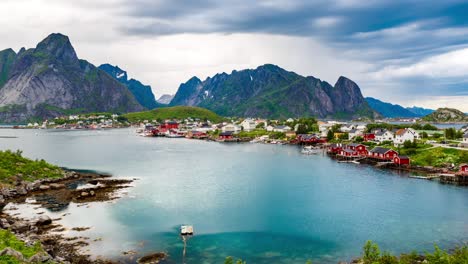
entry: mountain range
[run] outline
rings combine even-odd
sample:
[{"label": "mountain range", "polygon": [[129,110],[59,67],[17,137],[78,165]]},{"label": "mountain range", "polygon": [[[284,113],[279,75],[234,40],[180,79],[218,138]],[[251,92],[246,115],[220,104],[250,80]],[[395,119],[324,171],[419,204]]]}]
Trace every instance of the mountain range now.
[{"label": "mountain range", "polygon": [[376,112],[380,113],[383,117],[390,118],[413,118],[425,116],[435,111],[434,110],[417,107],[413,106],[414,107],[403,107],[397,104],[393,104],[389,103],[370,97],[365,98],[368,103]]},{"label": "mountain range", "polygon": [[171,106],[182,105],[203,107],[223,116],[241,116],[277,118],[311,116],[322,118],[333,118],[344,119],[364,117],[371,118],[379,116],[369,105],[363,97],[357,84],[342,75],[333,86],[326,82],[311,76],[305,77],[271,64],[266,64],[254,69],[249,69],[238,71],[234,71],[230,74],[225,73],[217,74],[202,81],[198,77],[193,77],[185,83],[181,84],[170,104]]},{"label": "mountain range", "polygon": [[364,98],[358,85],[348,78],[341,76],[334,85],[311,76],[303,76],[271,64],[266,64],[256,68],[217,74],[202,81],[197,76],[180,85],[176,95],[163,95],[157,102],[151,88],[134,79],[129,79],[126,71],[117,66],[106,64],[96,67],[85,60],[79,59],[68,37],[61,34],[56,33],[48,36],[34,48],[28,49],[23,48],[17,53],[11,49],[0,51],[0,123],[16,123],[36,119],[50,118],[62,115],[91,112],[114,112],[125,113],[169,106],[196,106],[206,108],[222,116],[280,118],[308,116],[339,119],[389,117],[421,117],[433,112],[433,110],[415,107],[408,108],[383,102],[373,98]]},{"label": "mountain range", "polygon": [[35,47],[27,50],[23,48],[16,54],[11,48],[0,52],[0,121],[7,123],[22,122],[35,118],[49,118],[69,113],[110,111],[115,112],[125,112],[140,111],[145,109],[135,98],[128,88],[103,71],[86,61],[78,58],[72,46],[68,37],[61,34],[51,34]]},{"label": "mountain range", "polygon": [[115,66],[108,64],[103,64],[98,67],[107,73],[115,79],[126,86],[135,97],[140,104],[148,109],[152,109],[163,106],[163,105],[157,102],[153,93],[151,86],[142,84],[140,81],[133,79],[128,79],[127,72],[121,69],[117,66]]}]

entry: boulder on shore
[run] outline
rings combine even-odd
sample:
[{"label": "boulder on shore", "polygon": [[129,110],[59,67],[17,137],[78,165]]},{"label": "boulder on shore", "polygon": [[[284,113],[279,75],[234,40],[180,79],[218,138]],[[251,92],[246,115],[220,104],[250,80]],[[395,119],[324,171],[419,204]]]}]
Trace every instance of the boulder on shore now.
[{"label": "boulder on shore", "polygon": [[142,257],[137,260],[137,263],[142,264],[156,264],[163,260],[167,257],[167,254],[163,252],[156,252],[158,253],[153,253]]},{"label": "boulder on shore", "polygon": [[18,231],[16,232],[22,233],[28,231],[30,228],[30,226],[28,222],[24,221],[16,221],[11,227],[12,229]]},{"label": "boulder on shore", "polygon": [[23,262],[25,261],[24,256],[19,252],[9,247],[7,247],[0,251],[0,256],[7,256],[5,255],[11,256],[20,261]]},{"label": "boulder on shore", "polygon": [[35,223],[36,226],[41,226],[50,225],[52,223],[52,219],[48,216],[46,215],[43,215],[39,216]]}]

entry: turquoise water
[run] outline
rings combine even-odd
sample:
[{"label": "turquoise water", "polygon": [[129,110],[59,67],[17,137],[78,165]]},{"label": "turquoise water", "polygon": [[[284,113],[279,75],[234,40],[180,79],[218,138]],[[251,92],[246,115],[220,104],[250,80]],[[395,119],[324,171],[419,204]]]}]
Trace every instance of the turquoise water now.
[{"label": "turquoise water", "polygon": [[[132,129],[100,131],[13,130],[1,129],[0,136],[18,136],[14,139],[0,139],[0,149],[22,149],[27,157],[45,159],[53,163],[72,168],[97,170],[111,173],[117,177],[138,178],[133,188],[127,189],[123,198],[114,203],[90,204],[88,208],[71,205],[64,211],[72,214],[62,220],[63,225],[94,227],[85,235],[103,240],[92,244],[90,249],[92,254],[119,257],[122,251],[133,249],[141,253],[164,250],[170,254],[169,263],[182,263],[182,243],[177,235],[180,224],[193,224],[196,234],[188,243],[185,263],[222,263],[227,255],[244,258],[248,263],[303,263],[310,258],[316,263],[335,263],[340,260],[348,260],[359,255],[362,246],[367,239],[375,240],[382,248],[396,253],[416,249],[422,251],[431,249],[435,242],[445,248],[468,241],[468,189],[409,178],[404,175],[360,165],[337,163],[325,156],[302,156],[297,147],[255,144],[228,144],[181,139],[151,138],[137,137]],[[64,213],[46,212],[53,217]]]}]

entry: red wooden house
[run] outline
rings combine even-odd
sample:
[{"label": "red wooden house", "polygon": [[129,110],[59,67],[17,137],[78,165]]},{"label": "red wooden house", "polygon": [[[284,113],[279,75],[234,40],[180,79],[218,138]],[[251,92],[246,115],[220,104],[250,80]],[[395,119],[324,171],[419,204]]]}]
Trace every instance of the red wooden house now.
[{"label": "red wooden house", "polygon": [[369,150],[368,157],[376,159],[392,161],[395,156],[398,156],[398,152],[394,151],[396,150],[380,147],[375,147],[375,148],[370,151]]},{"label": "red wooden house", "polygon": [[219,140],[230,140],[234,139],[233,132],[223,132],[219,134]]},{"label": "red wooden house", "polygon": [[341,144],[332,144],[328,146],[328,152],[334,154],[338,154],[343,149],[343,145]]},{"label": "red wooden house", "polygon": [[177,122],[173,121],[169,121],[164,124],[160,125],[160,128],[163,129],[169,130],[170,129],[177,129],[179,128],[179,124]]},{"label": "red wooden house", "polygon": [[348,145],[347,144],[347,148],[351,150],[355,151],[361,156],[367,156],[368,154],[367,146],[366,146],[362,144],[356,143],[352,143]]},{"label": "red wooden house", "polygon": [[460,167],[459,172],[462,174],[468,174],[468,164],[461,164]]},{"label": "red wooden house", "polygon": [[365,133],[363,136],[364,141],[374,141],[375,139],[375,134],[373,133]]},{"label": "red wooden house", "polygon": [[186,136],[187,138],[202,139],[206,139],[208,137],[207,133],[199,131],[191,131],[189,132],[188,132]]},{"label": "red wooden house", "polygon": [[358,151],[347,148],[343,149],[339,152],[339,154],[340,156],[353,158],[360,157],[359,153],[358,152]]},{"label": "red wooden house", "polygon": [[322,138],[315,134],[298,134],[296,138],[300,144],[311,144],[322,143],[326,143],[326,139]]},{"label": "red wooden house", "polygon": [[410,165],[410,158],[406,156],[398,156],[398,155],[393,158],[393,162],[398,165]]}]

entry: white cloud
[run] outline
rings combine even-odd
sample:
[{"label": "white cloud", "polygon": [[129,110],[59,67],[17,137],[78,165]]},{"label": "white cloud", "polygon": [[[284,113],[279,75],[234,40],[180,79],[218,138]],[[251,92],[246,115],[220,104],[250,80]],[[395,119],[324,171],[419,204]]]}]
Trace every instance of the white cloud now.
[{"label": "white cloud", "polygon": [[444,78],[463,77],[467,75],[468,71],[468,47],[427,58],[419,62],[405,66],[394,65],[386,67],[372,74],[373,77],[380,80],[384,79],[399,78],[427,77],[432,78]]},{"label": "white cloud", "polygon": [[313,25],[317,27],[322,28],[333,27],[339,25],[343,20],[343,18],[342,17],[334,16],[328,16],[326,17],[321,17],[314,20],[313,21]]}]

